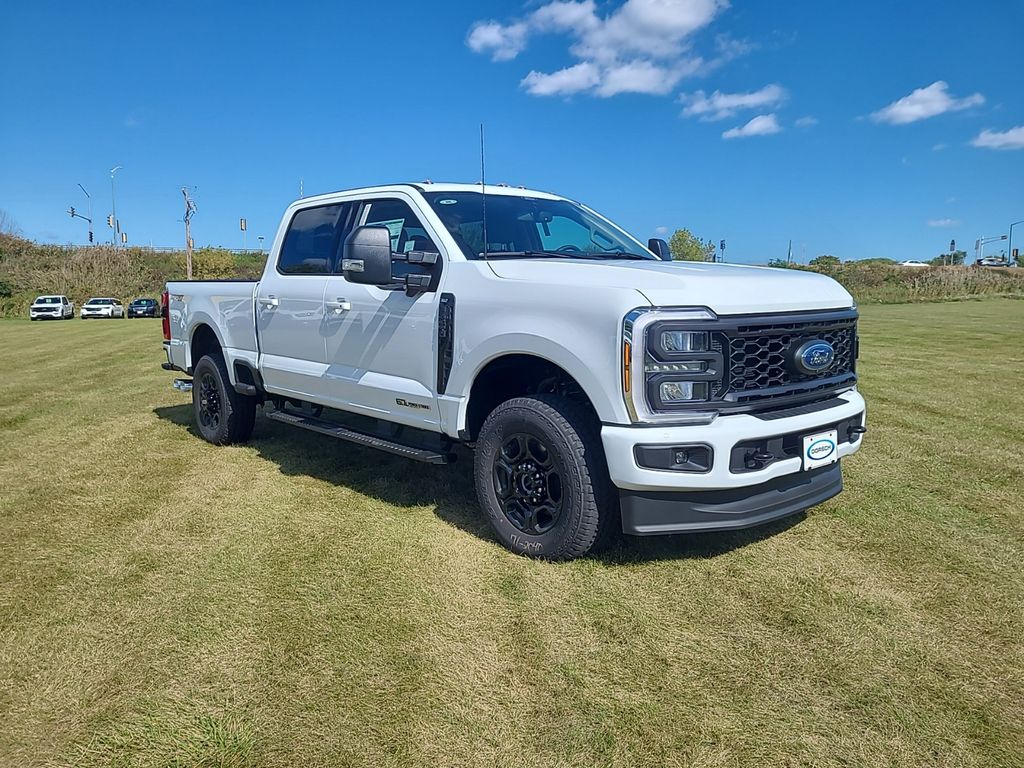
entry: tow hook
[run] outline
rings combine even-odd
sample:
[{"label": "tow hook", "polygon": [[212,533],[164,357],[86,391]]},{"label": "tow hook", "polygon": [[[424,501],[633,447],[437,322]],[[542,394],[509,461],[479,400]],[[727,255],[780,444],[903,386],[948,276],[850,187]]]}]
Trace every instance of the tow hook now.
[{"label": "tow hook", "polygon": [[847,428],[848,437],[852,440],[854,435],[862,435],[867,432],[867,428],[864,426],[852,426]]},{"label": "tow hook", "polygon": [[191,392],[193,387],[193,380],[178,378],[173,381],[173,388],[181,392]]},{"label": "tow hook", "polygon": [[758,449],[745,455],[745,464],[748,469],[760,469],[775,459],[775,455],[763,449]]}]

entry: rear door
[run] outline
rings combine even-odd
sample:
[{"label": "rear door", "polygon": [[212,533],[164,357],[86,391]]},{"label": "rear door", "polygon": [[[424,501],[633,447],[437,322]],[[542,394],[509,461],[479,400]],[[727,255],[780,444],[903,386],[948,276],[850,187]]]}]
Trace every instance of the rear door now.
[{"label": "rear door", "polygon": [[303,399],[316,400],[322,391],[325,355],[324,291],[328,276],[334,268],[341,240],[353,207],[351,203],[340,202],[297,210],[290,221],[273,266],[266,269],[255,296],[257,329],[260,354],[260,369],[266,386],[270,391],[295,395]]},{"label": "rear door", "polygon": [[[438,431],[440,422],[435,394],[436,356],[435,327],[438,299],[437,289],[443,262],[442,254],[435,267],[431,290],[409,297],[400,286],[385,288],[348,282],[338,269],[327,280],[325,299],[326,378],[328,385],[326,404],[408,425]],[[362,200],[352,228],[363,225],[385,226],[391,231],[392,251],[405,252],[413,250],[439,253],[438,238],[422,224],[406,196],[396,193]],[[399,278],[409,266],[401,261],[394,263],[393,274]]]}]

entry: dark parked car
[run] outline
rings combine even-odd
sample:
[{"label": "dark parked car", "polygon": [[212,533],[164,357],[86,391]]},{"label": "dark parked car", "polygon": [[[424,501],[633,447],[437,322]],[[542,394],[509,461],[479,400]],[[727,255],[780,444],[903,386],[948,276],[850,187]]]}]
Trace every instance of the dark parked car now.
[{"label": "dark parked car", "polygon": [[147,317],[155,318],[160,316],[160,309],[159,304],[156,299],[148,298],[137,298],[130,303],[128,310],[128,318]]}]

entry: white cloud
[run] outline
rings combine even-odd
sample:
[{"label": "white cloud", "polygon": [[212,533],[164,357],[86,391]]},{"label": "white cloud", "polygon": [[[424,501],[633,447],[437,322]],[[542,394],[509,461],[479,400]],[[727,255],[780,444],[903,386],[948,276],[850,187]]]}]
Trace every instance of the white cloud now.
[{"label": "white cloud", "polygon": [[654,229],[654,233],[660,237],[663,237],[669,233],[669,228],[666,226],[659,226]]},{"label": "white cloud", "polygon": [[709,24],[728,3],[723,0],[628,0],[605,19],[596,18],[586,25],[572,51],[579,57],[603,61],[613,61],[628,55],[658,58],[672,58],[682,54],[684,38]]},{"label": "white cloud", "polygon": [[933,145],[932,150],[935,151],[941,151],[947,148],[947,144],[943,143],[937,143]]},{"label": "white cloud", "polygon": [[958,111],[983,104],[985,100],[983,95],[978,92],[963,98],[955,98],[948,92],[948,84],[943,81],[938,81],[926,87],[916,89],[910,94],[873,113],[871,117],[874,121],[896,125],[907,124],[939,115],[947,112]]},{"label": "white cloud", "polygon": [[495,61],[507,61],[515,58],[525,50],[531,38],[543,34],[560,34],[570,37],[569,53],[580,62],[553,72],[530,71],[520,84],[533,95],[566,95],[584,91],[603,98],[623,93],[666,94],[684,77],[744,54],[753,48],[752,44],[720,35],[716,40],[716,57],[708,61],[692,52],[689,39],[693,33],[709,25],[728,4],[728,0],[627,0],[606,15],[599,14],[596,0],[551,0],[521,18],[505,23],[494,20],[479,21],[471,27],[465,42],[473,51],[490,56]]},{"label": "white cloud", "polygon": [[682,62],[674,66],[663,66],[647,61],[634,61],[611,66],[604,70],[596,94],[605,98],[622,93],[637,93],[657,95],[663,95],[672,90],[681,78],[692,70],[690,64]]},{"label": "white cloud", "polygon": [[942,218],[938,219],[930,219],[927,223],[928,227],[935,228],[955,228],[961,226],[962,222],[958,219],[946,218]]},{"label": "white cloud", "polygon": [[525,23],[516,23],[509,25],[504,25],[494,20],[475,23],[471,29],[466,39],[467,45],[476,53],[489,53],[493,61],[502,61],[514,59],[525,47],[529,30]]},{"label": "white cloud", "polygon": [[775,114],[769,114],[765,115],[758,115],[741,127],[735,127],[726,131],[722,135],[723,139],[732,139],[763,135],[769,135],[781,132],[782,128],[778,122]]},{"label": "white cloud", "polygon": [[689,117],[697,116],[704,121],[714,121],[729,118],[741,111],[774,107],[782,103],[788,97],[785,89],[781,85],[773,84],[752,92],[734,93],[726,93],[716,90],[709,96],[702,90],[680,96],[680,101],[686,105],[682,115]]},{"label": "white cloud", "polygon": [[530,94],[539,96],[570,95],[592,88],[600,82],[599,68],[591,62],[582,62],[576,65],[551,73],[543,73],[532,70],[521,82],[522,87]]},{"label": "white cloud", "polygon": [[970,142],[974,147],[1002,150],[1024,149],[1024,124],[1001,132],[984,129]]},{"label": "white cloud", "polygon": [[818,124],[818,119],[813,116],[805,116],[796,120],[794,124],[797,128],[809,128]]}]

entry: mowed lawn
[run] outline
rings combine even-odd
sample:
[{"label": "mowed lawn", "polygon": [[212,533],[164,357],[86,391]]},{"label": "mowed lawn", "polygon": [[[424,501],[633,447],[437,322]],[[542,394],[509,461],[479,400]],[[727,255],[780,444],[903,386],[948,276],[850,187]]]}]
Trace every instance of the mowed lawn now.
[{"label": "mowed lawn", "polygon": [[0,322],[0,765],[151,766],[557,766],[1024,766],[1024,301],[993,301],[863,308],[861,370],[871,425],[864,450],[845,464],[846,493],[795,520],[742,534],[623,540],[607,555],[562,565],[513,556],[495,543],[476,510],[468,460],[447,468],[423,466],[260,420],[251,445],[216,449],[189,433],[190,407],[163,370],[158,321]]}]

